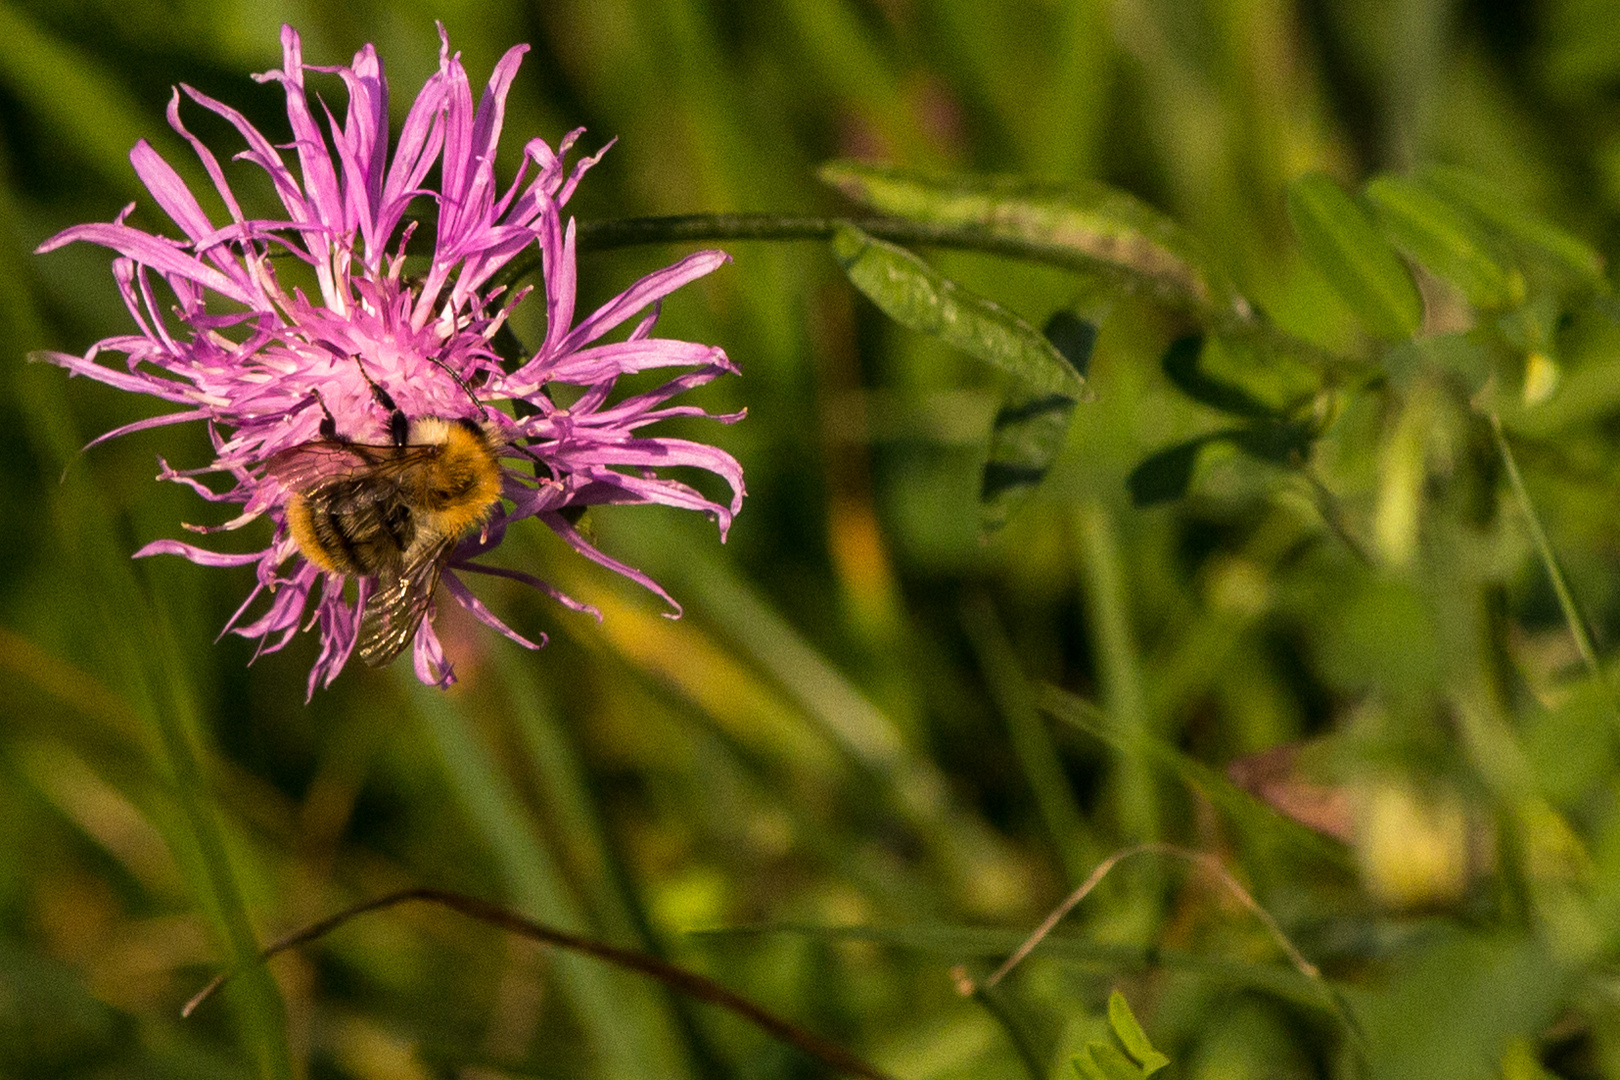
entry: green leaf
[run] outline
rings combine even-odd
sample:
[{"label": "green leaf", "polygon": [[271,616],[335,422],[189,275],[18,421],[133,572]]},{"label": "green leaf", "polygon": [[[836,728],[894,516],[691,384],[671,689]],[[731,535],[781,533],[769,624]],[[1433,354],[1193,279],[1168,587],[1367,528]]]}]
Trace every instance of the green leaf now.
[{"label": "green leaf", "polygon": [[1275,464],[1289,464],[1308,451],[1309,445],[1319,432],[1317,424],[1313,417],[1278,423],[1261,423],[1233,432],[1227,437],[1240,450],[1254,458]]},{"label": "green leaf", "polygon": [[1594,248],[1505,197],[1476,175],[1455,167],[1431,166],[1416,173],[1415,181],[1429,191],[1467,209],[1500,233],[1591,285],[1603,285],[1604,258]]},{"label": "green leaf", "polygon": [[1389,349],[1383,362],[1394,386],[1404,389],[1409,388],[1416,380],[1441,371],[1456,382],[1470,398],[1484,389],[1494,372],[1508,362],[1507,347],[1472,333],[1432,334]]},{"label": "green leaf", "polygon": [[1144,1076],[1150,1075],[1169,1063],[1170,1058],[1155,1049],[1134,1015],[1122,993],[1116,990],[1111,993],[1108,1004],[1110,1026],[1128,1054],[1140,1065]]},{"label": "green leaf", "polygon": [[1473,306],[1486,309],[1504,308],[1523,302],[1526,286],[1521,272],[1495,252],[1488,236],[1470,217],[1419,184],[1400,177],[1380,176],[1369,182],[1362,193],[1375,209],[1380,225],[1396,247],[1430,272],[1458,287]]},{"label": "green leaf", "polygon": [[1090,1055],[1088,1046],[1087,1052],[1076,1055],[1072,1060],[1073,1067],[1082,1080],[1109,1080]]},{"label": "green leaf", "polygon": [[1079,368],[1045,337],[1017,315],[947,279],[909,251],[871,237],[853,226],[843,225],[834,233],[833,251],[853,285],[902,326],[933,336],[1009,374],[1012,380],[995,421],[981,489],[981,521],[986,529],[998,528],[1035,489],[1064,443],[1073,409],[1087,392]]},{"label": "green leaf", "polygon": [[1331,178],[1317,172],[1300,176],[1288,186],[1287,212],[1305,255],[1373,335],[1397,340],[1415,334],[1422,324],[1423,303],[1411,275],[1356,204]]},{"label": "green leaf", "polygon": [[1227,279],[1210,265],[1194,240],[1171,219],[1127,193],[1096,183],[1040,183],[1023,177],[970,175],[933,176],[898,168],[850,161],[833,161],[819,169],[820,178],[863,206],[910,220],[986,232],[1080,269],[1103,272],[1120,285],[1178,307],[1250,318],[1251,308]]}]

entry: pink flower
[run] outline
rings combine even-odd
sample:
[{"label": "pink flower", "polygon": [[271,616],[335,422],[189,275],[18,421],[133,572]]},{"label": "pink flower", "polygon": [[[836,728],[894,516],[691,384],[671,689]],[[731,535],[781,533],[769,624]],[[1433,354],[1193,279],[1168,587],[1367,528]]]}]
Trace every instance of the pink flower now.
[{"label": "pink flower", "polygon": [[[576,324],[574,227],[561,210],[596,157],[564,164],[578,131],[553,148],[531,139],[517,179],[502,193],[493,169],[507,91],[526,47],[514,47],[500,60],[475,110],[467,75],[441,29],[440,68],[419,93],[390,154],[386,81],[373,46],[363,47],[349,67],[305,67],[296,31],[283,28],[284,68],[258,77],[284,85],[293,141],[275,145],[235,110],[186,86],[184,95],[233,124],[247,144],[237,157],[266,171],[286,212],[283,220],[246,217],[213,153],[182,126],[179,89],[168,107],[170,123],[194,148],[231,218],[221,226],[210,219],[177,174],[144,140],[130,154],[136,173],[184,238],[147,234],[118,220],[67,228],[38,250],[86,240],[116,251],[113,272],[138,332],[97,342],[85,355],[43,354],[70,372],[176,404],[179,409],[108,432],[90,445],[136,430],[198,419],[207,422],[217,457],[206,469],[160,472],[211,501],[241,505],[237,518],[200,532],[234,529],[266,515],[276,530],[263,551],[226,555],[168,538],[147,544],[136,556],[171,552],[208,566],[256,565],[258,584],[225,629],[260,641],[261,652],[281,649],[300,628],[318,627],[322,646],[308,685],[330,685],[360,641],[369,661],[385,662],[409,640],[420,680],[443,687],[454,680],[427,611],[436,581],[482,622],[533,649],[475,598],[461,576],[469,570],[522,580],[578,610],[591,610],[532,576],[472,561],[499,544],[510,522],[535,516],[585,556],[636,581],[680,609],[651,578],[597,550],[572,525],[577,509],[604,503],[659,503],[702,511],[726,531],[745,492],[739,463],[716,447],[640,432],[664,417],[709,415],[670,399],[736,368],[718,347],[653,336],[660,299],[728,260],[722,252],[702,251],[647,276]],[[496,462],[499,491],[450,534],[399,489],[379,496],[368,473],[436,457],[413,442],[430,429],[460,428]],[[301,502],[347,530],[373,502],[388,510],[392,559],[360,560],[376,573],[340,573],[289,528],[288,510]],[[497,271],[532,243],[541,251],[547,321],[545,343],[529,358],[504,362],[491,343],[511,308],[528,294],[491,283]],[[342,124],[324,106],[327,132],[315,118],[304,87],[308,71],[336,73],[348,88],[348,109]],[[693,465],[726,479],[733,496],[723,504],[656,470]],[[404,273],[412,202],[435,233],[427,268]],[[652,391],[614,396],[619,375],[664,367],[685,369]],[[399,647],[377,647],[374,624],[401,615],[380,596],[427,590],[391,629]],[[281,282],[290,268],[318,286],[318,296]],[[234,486],[218,492],[196,477],[227,473]],[[602,341],[607,332],[640,314],[624,341]],[[126,357],[119,366],[100,362],[108,352]],[[438,189],[424,186],[436,162]],[[269,606],[247,616],[262,594]]]}]

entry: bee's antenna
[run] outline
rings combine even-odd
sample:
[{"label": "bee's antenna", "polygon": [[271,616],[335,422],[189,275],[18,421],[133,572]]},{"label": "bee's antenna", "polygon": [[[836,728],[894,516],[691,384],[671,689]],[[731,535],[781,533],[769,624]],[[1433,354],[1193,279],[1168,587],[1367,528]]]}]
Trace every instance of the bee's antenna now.
[{"label": "bee's antenna", "polygon": [[441,360],[430,356],[428,360],[449,375],[468,396],[479,411],[481,419],[488,420],[488,411],[484,404],[480,401],[466,380],[457,372]]},{"label": "bee's antenna", "polygon": [[338,441],[338,436],[335,419],[318,389],[312,388],[311,393],[324,415],[319,427],[319,431],[323,439],[327,441]]}]

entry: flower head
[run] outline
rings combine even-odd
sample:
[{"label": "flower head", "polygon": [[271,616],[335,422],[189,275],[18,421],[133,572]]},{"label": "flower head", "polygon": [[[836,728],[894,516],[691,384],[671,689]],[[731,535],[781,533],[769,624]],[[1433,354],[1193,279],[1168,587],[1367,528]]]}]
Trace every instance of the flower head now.
[{"label": "flower head", "polygon": [[[130,154],[138,176],[183,237],[156,236],[125,224],[133,203],[115,221],[67,228],[38,250],[86,240],[116,251],[113,272],[138,332],[97,342],[85,355],[43,354],[71,372],[180,406],[95,439],[185,421],[206,421],[217,456],[206,468],[179,471],[163,463],[160,478],[187,484],[208,501],[241,505],[237,518],[199,532],[234,529],[265,515],[276,527],[269,547],[249,554],[223,554],[171,539],[147,544],[137,556],[172,552],[207,566],[255,565],[258,584],[226,628],[277,651],[301,628],[318,627],[322,646],[308,685],[330,684],[356,648],[377,663],[410,643],[419,679],[442,687],[454,679],[427,612],[437,582],[481,621],[523,645],[535,648],[482,605],[461,580],[466,571],[515,577],[580,610],[590,610],[532,576],[473,561],[499,544],[510,522],[537,517],[579,552],[651,589],[679,611],[655,581],[597,550],[572,524],[577,509],[603,503],[658,503],[704,511],[725,532],[744,495],[740,466],[730,455],[701,443],[640,433],[659,419],[708,414],[670,399],[735,368],[720,348],[653,336],[660,299],[727,261],[723,252],[701,251],[649,276],[575,323],[575,232],[562,209],[595,157],[566,164],[577,130],[555,150],[537,138],[527,143],[518,177],[502,192],[493,171],[507,92],[526,47],[506,52],[475,107],[467,75],[441,28],[440,70],[421,89],[390,151],[386,81],[374,47],[366,45],[346,68],[305,66],[297,32],[283,28],[284,67],[257,78],[284,86],[293,142],[279,147],[230,107],[185,86],[170,100],[169,123],[195,150],[231,220],[214,223],[174,169],[143,140]],[[247,217],[214,154],[180,122],[180,91],[232,124],[247,145],[236,157],[267,172],[286,217]],[[494,283],[496,272],[531,244],[542,254],[546,339],[529,357],[504,361],[491,343],[511,308],[529,292]],[[436,517],[426,483],[449,469],[450,447],[466,447],[486,483],[462,517]],[[304,85],[308,72],[335,73],[348,89],[347,115],[317,120]],[[656,469],[693,465],[726,479],[733,497],[722,504]],[[426,267],[406,269],[413,203],[434,233]],[[652,391],[614,394],[619,375],[667,366],[684,370]],[[607,332],[640,315],[624,341],[602,341]],[[225,474],[233,484],[222,492],[197,477]],[[120,366],[100,362],[108,352],[126,357]],[[261,595],[268,608],[248,616]]]}]

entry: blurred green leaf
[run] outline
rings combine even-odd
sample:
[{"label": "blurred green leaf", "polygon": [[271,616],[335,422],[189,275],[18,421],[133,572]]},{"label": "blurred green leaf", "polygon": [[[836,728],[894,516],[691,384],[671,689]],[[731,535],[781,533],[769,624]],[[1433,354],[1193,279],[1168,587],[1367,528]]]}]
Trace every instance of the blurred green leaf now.
[{"label": "blurred green leaf", "polygon": [[1503,1052],[1515,1037],[1533,1037],[1559,1016],[1561,1000],[1571,984],[1573,957],[1554,955],[1546,942],[1518,932],[1466,932],[1455,926],[1438,927],[1407,950],[1396,970],[1386,976],[1387,986],[1375,994],[1360,989],[1351,995],[1365,1028],[1371,1074],[1396,1080],[1463,1080],[1496,1075]]},{"label": "blurred green leaf", "polygon": [[1466,170],[1449,166],[1428,166],[1415,173],[1414,182],[1434,194],[1468,210],[1506,236],[1555,263],[1589,285],[1603,286],[1603,256],[1590,245],[1501,194],[1482,178]]},{"label": "blurred green leaf", "polygon": [[1281,465],[1294,464],[1307,454],[1310,444],[1317,434],[1317,423],[1311,418],[1283,422],[1259,423],[1233,433],[1230,438],[1235,446],[1250,456],[1263,461]]},{"label": "blurred green leaf", "polygon": [[1430,334],[1395,345],[1384,354],[1384,364],[1394,385],[1409,390],[1416,379],[1442,374],[1459,386],[1463,393],[1472,396],[1482,389],[1499,365],[1510,359],[1506,346],[1474,333]]},{"label": "blurred green leaf", "polygon": [[1219,438],[1235,436],[1236,428],[1222,433],[1195,437],[1154,452],[1140,462],[1129,474],[1126,481],[1133,505],[1141,509],[1181,499],[1190,485],[1198,453],[1206,444]]},{"label": "blurred green leaf", "polygon": [[1019,316],[949,280],[907,250],[873,238],[847,224],[836,231],[832,248],[852,284],[899,324],[937,338],[1006,372],[1013,380],[994,422],[989,456],[984,469],[981,496],[981,521],[986,528],[997,529],[1032,492],[1063,445],[1074,407],[1086,392],[1083,378],[1068,358]]},{"label": "blurred green leaf", "polygon": [[1170,1063],[1170,1059],[1154,1048],[1130,1008],[1123,994],[1116,990],[1111,993],[1108,1003],[1108,1013],[1111,1028],[1126,1050],[1139,1065],[1143,1076],[1148,1076]]},{"label": "blurred green leaf", "polygon": [[1475,307],[1494,310],[1523,302],[1526,287],[1522,273],[1498,255],[1486,234],[1469,217],[1419,184],[1400,177],[1385,175],[1372,179],[1364,188],[1364,197],[1373,205],[1380,225],[1397,248],[1433,274],[1457,286]]},{"label": "blurred green leaf", "polygon": [[1068,309],[1061,309],[1052,315],[1042,329],[1043,335],[1064,357],[1083,379],[1088,375],[1090,363],[1098,335],[1098,326]]},{"label": "blurred green leaf", "polygon": [[819,177],[855,201],[880,212],[922,222],[981,231],[1073,258],[1075,266],[1107,272],[1121,283],[1175,306],[1249,316],[1249,305],[1226,278],[1198,251],[1196,243],[1173,220],[1125,192],[1096,183],[1047,184],[1021,177],[972,175],[933,176],[898,168],[851,161],[834,161],[821,166]]},{"label": "blurred green leaf", "polygon": [[1174,444],[1148,455],[1129,474],[1126,481],[1134,506],[1146,507],[1182,498],[1190,485],[1199,450],[1213,443],[1228,443],[1249,456],[1275,465],[1292,465],[1306,454],[1318,433],[1318,424],[1312,417],[1300,420],[1261,422],[1245,427],[1223,429]]},{"label": "blurred green leaf", "polygon": [[1424,305],[1409,272],[1346,193],[1332,179],[1321,173],[1310,173],[1293,180],[1287,191],[1287,212],[1304,254],[1370,331],[1381,338],[1396,339],[1412,336],[1421,328]]},{"label": "blurred green leaf", "polygon": [[1148,1074],[1133,1063],[1118,1049],[1110,1044],[1102,1043],[1091,1043],[1074,1060],[1075,1069],[1084,1080],[1142,1080]]}]

